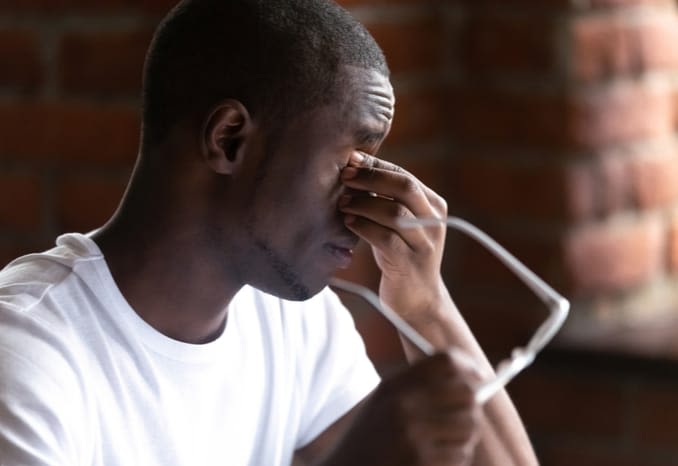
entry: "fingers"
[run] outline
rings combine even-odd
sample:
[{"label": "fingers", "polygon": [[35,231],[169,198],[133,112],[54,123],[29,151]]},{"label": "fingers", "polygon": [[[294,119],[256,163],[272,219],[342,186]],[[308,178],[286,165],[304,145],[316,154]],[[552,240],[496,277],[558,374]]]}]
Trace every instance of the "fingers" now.
[{"label": "fingers", "polygon": [[[354,167],[372,169],[378,169],[410,176],[416,180],[416,177],[401,167],[393,163],[382,160],[362,152],[355,152],[349,162],[349,166]],[[439,196],[430,188],[417,180],[420,187],[430,202],[436,210],[447,211],[447,206],[444,199]]]},{"label": "fingers", "polygon": [[395,164],[355,151],[348,165],[342,173],[342,179],[347,186],[355,189],[372,192],[393,199],[406,205],[413,214],[418,217],[447,216],[447,206],[445,200],[420,181],[412,174]]},{"label": "fingers", "polygon": [[447,216],[447,207],[445,201],[411,174],[397,165],[358,152],[342,172],[342,181],[348,189],[339,202],[339,210],[345,214],[345,224],[350,229],[384,254],[394,264],[403,262],[396,255],[410,250],[420,260],[441,256],[446,230],[445,225],[421,227],[404,227],[399,222],[403,219],[430,218],[441,218]]},{"label": "fingers", "polygon": [[339,203],[341,211],[346,214],[345,221],[347,227],[376,247],[383,250],[398,249],[398,243],[402,242],[415,252],[431,246],[429,238],[421,229],[409,228],[400,228],[397,222],[402,218],[415,219],[414,214],[402,204],[378,197],[343,195]]},{"label": "fingers", "polygon": [[379,464],[404,464],[422,466],[465,466],[471,464],[479,437],[480,426],[482,421],[480,407],[474,400],[473,387],[478,376],[473,360],[458,351],[450,351],[424,358],[395,376],[385,380],[363,405],[356,420],[344,435],[340,448],[334,450],[338,457],[336,464],[368,465]]},{"label": "fingers", "polygon": [[460,351],[453,350],[426,358],[408,369],[399,381],[402,407],[407,423],[406,430],[409,442],[417,447],[418,454],[422,464],[467,464],[473,456],[474,449],[478,440],[481,417],[481,407],[475,402],[474,389],[481,375],[476,369],[473,360]]}]

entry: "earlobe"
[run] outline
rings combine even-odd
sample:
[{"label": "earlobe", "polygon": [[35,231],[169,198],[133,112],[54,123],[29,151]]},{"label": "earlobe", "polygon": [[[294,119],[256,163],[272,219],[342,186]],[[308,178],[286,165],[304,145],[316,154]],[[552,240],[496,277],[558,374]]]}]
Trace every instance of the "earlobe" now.
[{"label": "earlobe", "polygon": [[203,133],[203,155],[206,163],[212,170],[220,174],[232,174],[241,163],[243,158],[242,149],[243,143],[249,132],[251,124],[249,113],[241,102],[231,99],[227,99],[214,108],[206,120]]}]

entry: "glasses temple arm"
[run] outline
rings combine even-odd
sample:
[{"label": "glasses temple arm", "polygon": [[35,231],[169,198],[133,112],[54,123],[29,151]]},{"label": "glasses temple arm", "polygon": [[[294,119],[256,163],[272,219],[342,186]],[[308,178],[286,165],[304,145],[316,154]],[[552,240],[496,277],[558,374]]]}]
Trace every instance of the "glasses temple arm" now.
[{"label": "glasses temple arm", "polygon": [[394,311],[386,304],[381,301],[377,295],[370,290],[362,286],[336,277],[330,280],[330,285],[357,295],[361,297],[374,307],[403,335],[415,346],[426,355],[432,355],[436,352],[434,346],[420,334]]}]

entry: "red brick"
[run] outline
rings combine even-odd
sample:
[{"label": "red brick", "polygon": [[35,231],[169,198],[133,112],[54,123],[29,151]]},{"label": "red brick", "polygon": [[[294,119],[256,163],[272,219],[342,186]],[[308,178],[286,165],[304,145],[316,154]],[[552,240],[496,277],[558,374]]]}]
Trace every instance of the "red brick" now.
[{"label": "red brick", "polygon": [[453,136],[459,143],[501,145],[543,147],[553,148],[566,145],[565,115],[568,111],[566,98],[559,96],[537,94],[531,91],[501,91],[485,89],[461,89],[453,89],[448,95],[449,99],[445,115]]},{"label": "red brick", "polygon": [[571,4],[571,0],[447,0],[451,3],[464,4],[473,7],[479,7],[477,6],[488,7],[498,5],[502,6],[507,5],[512,7],[523,6],[536,7],[540,9],[559,9],[565,7],[569,7]]},{"label": "red brick", "polygon": [[609,88],[600,92],[581,93],[572,99],[567,117],[567,125],[565,129],[573,146],[584,148],[597,148],[612,144],[619,144],[635,140],[666,136],[673,132],[673,111],[668,89],[634,83]]},{"label": "red brick", "polygon": [[90,161],[98,163],[131,163],[135,158],[137,151],[139,128],[138,111],[132,107],[117,105],[107,105],[91,103],[72,103],[52,101],[48,102],[17,102],[0,104],[0,156],[4,159],[10,158],[60,162],[69,161]]},{"label": "red brick", "polygon": [[450,93],[448,121],[456,139],[462,142],[478,144],[506,144],[514,146],[556,149],[596,149],[641,139],[667,136],[673,132],[673,110],[669,89],[637,83],[632,83],[586,92],[578,92],[571,96],[538,94],[528,90],[520,91],[495,91],[487,89],[458,89]]},{"label": "red brick", "polygon": [[585,16],[575,19],[571,27],[571,49],[572,73],[576,78],[587,80],[611,78],[626,74],[638,75],[654,69],[673,68],[678,67],[678,22],[674,15],[655,15],[629,19],[629,16],[609,15]]},{"label": "red brick", "polygon": [[648,446],[675,447],[675,440],[678,435],[678,392],[675,387],[653,387],[645,385],[639,387],[633,395],[631,405],[634,412],[634,420],[632,424],[633,436],[641,445]]},{"label": "red brick", "polygon": [[657,218],[645,218],[634,221],[586,225],[571,232],[563,246],[563,257],[565,269],[574,290],[580,293],[615,291],[642,284],[657,276],[663,264],[666,247],[662,223]]},{"label": "red brick", "polygon": [[139,12],[162,13],[168,10],[178,2],[178,0],[98,0],[94,1],[88,0],[3,0],[0,4],[0,12],[7,12],[11,13],[24,12],[36,13],[51,16],[59,14],[78,12],[91,13],[134,12]]},{"label": "red brick", "polygon": [[31,232],[39,228],[41,222],[42,208],[41,197],[42,191],[39,178],[29,175],[14,175],[6,173],[0,173],[0,229],[18,232]]},{"label": "red brick", "polygon": [[451,176],[455,168],[455,164],[448,155],[448,149],[444,146],[437,146],[433,145],[430,147],[424,147],[412,152],[402,159],[395,162],[411,173],[426,185],[444,198],[448,199],[453,195],[452,186],[453,180]]},{"label": "red brick", "polygon": [[584,173],[590,175],[583,181],[570,185],[570,196],[587,197],[586,203],[582,200],[579,212],[587,215],[580,215],[574,218],[581,220],[595,216],[605,216],[620,212],[625,209],[635,208],[650,209],[667,206],[678,198],[678,159],[673,148],[669,152],[660,148],[658,152],[651,153],[611,154],[589,161]]},{"label": "red brick", "polygon": [[460,47],[463,52],[463,62],[472,74],[482,73],[492,74],[506,72],[535,72],[539,73],[548,72],[554,69],[556,56],[555,27],[553,22],[541,16],[492,15],[491,14],[473,16],[465,23]]},{"label": "red brick", "polygon": [[669,205],[678,199],[678,154],[672,153],[664,156],[650,157],[638,157],[630,161],[630,178],[632,186],[632,194],[636,205],[642,209],[650,209]]},{"label": "red brick", "polygon": [[630,172],[630,168],[629,157],[626,157],[621,154],[613,154],[613,155],[601,157],[597,162],[594,169],[596,174],[594,188],[598,194],[595,207],[595,212],[598,216],[603,217],[616,213],[632,205],[632,185],[633,181]]},{"label": "red brick", "polygon": [[401,22],[390,22],[368,23],[367,26],[374,38],[384,51],[391,70],[394,74],[398,73],[429,70],[441,67],[444,61],[446,48],[444,32],[444,24],[440,17],[423,17]]},{"label": "red brick", "polygon": [[60,67],[62,88],[70,92],[91,92],[104,94],[119,93],[125,93],[137,96],[141,90],[142,72],[145,52],[153,32],[136,30],[127,32],[95,33],[69,33],[62,40],[60,52]]},{"label": "red brick", "polygon": [[668,243],[669,252],[669,266],[671,271],[675,273],[678,272],[678,215],[674,215],[670,221],[668,237],[669,245]]},{"label": "red brick", "polygon": [[672,5],[673,0],[580,0],[576,1],[570,0],[447,0],[453,3],[458,3],[473,6],[481,6],[485,7],[495,5],[518,7],[531,7],[542,10],[557,9],[565,9],[588,10],[593,8],[614,7],[642,5]]},{"label": "red brick", "polygon": [[579,165],[570,165],[518,164],[500,160],[484,160],[475,158],[459,162],[450,170],[449,181],[452,193],[451,198],[465,209],[470,209],[500,218],[540,220],[559,219],[579,219],[591,216],[594,208],[594,198],[596,189],[591,171]]},{"label": "red brick", "polygon": [[75,231],[84,232],[100,226],[113,214],[124,192],[125,182],[115,179],[102,179],[79,177],[81,178],[69,178],[62,181],[58,189],[57,216],[60,231]]},{"label": "red brick", "polygon": [[28,91],[35,90],[40,84],[42,80],[42,72],[40,59],[39,42],[33,33],[29,31],[6,30],[0,32],[0,87]]},{"label": "red brick", "polygon": [[512,396],[528,430],[543,433],[574,434],[590,438],[612,438],[620,436],[624,428],[624,396],[622,387],[612,382],[596,377],[550,372],[531,372],[529,367],[526,372],[516,378],[507,388]]},{"label": "red brick", "polygon": [[669,6],[673,6],[673,0],[587,0],[580,3],[580,8],[588,8],[615,7],[631,6],[654,5]]},{"label": "red brick", "polygon": [[[532,292],[498,259],[478,243],[456,231],[450,230],[448,234],[446,252],[450,259],[445,261],[445,272],[451,283],[460,287],[463,292],[474,290],[480,295],[501,291],[511,293],[513,298],[525,300],[533,298]],[[498,228],[474,220],[473,223],[491,237],[534,272],[552,285],[561,288],[562,280],[559,272],[562,268],[559,255],[559,244],[557,238],[549,238],[544,234],[536,236],[533,234],[519,233],[520,230],[507,233]],[[517,222],[522,225],[525,232],[525,222]],[[527,232],[536,228],[528,226]]]},{"label": "red brick", "polygon": [[[523,218],[542,220],[566,220],[574,223],[612,214],[636,205],[638,201],[634,194],[634,181],[631,173],[629,157],[615,156],[602,156],[597,158],[557,165],[531,165],[521,164],[507,171],[491,169],[493,176],[486,173],[483,169],[461,170],[455,189],[469,189],[459,193],[460,205],[469,206],[480,212],[493,214],[499,218],[504,217],[508,219]],[[477,202],[489,198],[490,202]],[[650,172],[646,177],[653,176]]]}]

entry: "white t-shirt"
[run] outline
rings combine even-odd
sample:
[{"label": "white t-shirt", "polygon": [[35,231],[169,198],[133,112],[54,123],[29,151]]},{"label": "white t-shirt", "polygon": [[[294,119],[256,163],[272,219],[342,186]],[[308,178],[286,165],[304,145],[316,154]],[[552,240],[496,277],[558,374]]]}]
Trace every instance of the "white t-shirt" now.
[{"label": "white t-shirt", "polygon": [[245,286],[230,303],[227,325],[222,335],[211,343],[200,345],[186,344],[163,336],[139,317],[121,295],[96,244],[87,235],[71,234],[60,237],[54,250],[17,259],[0,273],[0,466],[190,466],[289,465],[295,449],[305,446],[376,387],[379,378],[366,356],[364,346],[349,314],[328,288],[306,302],[288,302]]}]

